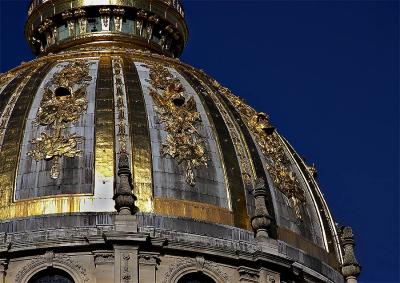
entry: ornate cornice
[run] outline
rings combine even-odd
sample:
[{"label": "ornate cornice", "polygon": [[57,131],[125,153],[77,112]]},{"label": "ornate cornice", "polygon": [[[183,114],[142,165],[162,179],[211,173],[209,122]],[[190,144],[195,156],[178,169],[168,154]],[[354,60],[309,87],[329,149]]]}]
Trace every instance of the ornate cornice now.
[{"label": "ornate cornice", "polygon": [[[150,2],[143,0],[134,1],[126,0],[101,0],[97,1],[77,0],[62,0],[48,1],[36,0],[42,3],[31,8],[25,29],[25,34],[32,49],[35,54],[42,54],[54,53],[67,48],[95,41],[108,42],[118,46],[120,42],[130,43],[130,48],[143,48],[170,56],[176,57],[180,55],[187,40],[188,32],[179,1],[170,1],[158,0]],[[93,24],[93,20],[100,21],[100,26]],[[62,30],[67,26],[67,36]],[[129,25],[125,20],[130,21]]]}]

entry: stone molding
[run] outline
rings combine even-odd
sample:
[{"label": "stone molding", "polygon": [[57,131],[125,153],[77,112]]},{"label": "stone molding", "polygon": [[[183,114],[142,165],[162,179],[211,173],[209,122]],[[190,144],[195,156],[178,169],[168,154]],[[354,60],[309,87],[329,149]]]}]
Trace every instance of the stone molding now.
[{"label": "stone molding", "polygon": [[55,254],[50,250],[43,255],[35,257],[18,272],[15,278],[15,283],[27,283],[30,278],[35,274],[39,272],[48,268],[55,268],[60,269],[66,272],[71,275],[75,282],[90,282],[86,268],[79,263],[74,260],[69,256],[65,254]]},{"label": "stone molding", "polygon": [[143,252],[138,255],[139,260],[139,264],[142,265],[156,266],[159,264],[160,260],[159,255],[158,253]]},{"label": "stone molding", "polygon": [[237,270],[239,274],[239,282],[252,283],[258,283],[259,281],[259,271],[255,269],[250,268],[243,266],[241,266],[237,268]]},{"label": "stone molding", "polygon": [[109,264],[113,264],[114,262],[114,252],[108,251],[95,251],[94,253],[93,251],[94,257],[94,262],[96,266],[100,265]]},{"label": "stone molding", "polygon": [[[150,226],[144,227],[139,227],[140,234],[150,235],[149,240],[152,246],[163,249],[166,254],[168,251],[181,252],[185,252],[189,255],[198,254],[200,250],[204,256],[222,256],[234,260],[240,259],[255,262],[273,261],[286,268],[290,268],[293,262],[301,264],[306,269],[305,273],[319,274],[323,277],[334,282],[343,282],[342,275],[336,270],[330,266],[281,241],[271,241],[271,245],[263,246],[257,245],[256,241],[247,240],[246,234],[235,234],[237,230],[233,230],[231,239],[222,238],[155,228]],[[79,227],[23,232],[0,234],[0,243],[4,250],[4,256],[7,257],[17,251],[22,252],[30,252],[36,250],[39,245],[48,249],[64,249],[68,248],[68,252],[72,250],[71,239],[73,242],[73,246],[87,249],[91,249],[90,246],[95,245],[93,253],[103,251],[97,249],[107,249],[105,245],[107,241],[114,237],[127,239],[123,233],[111,230],[111,227],[101,225],[97,227]],[[111,264],[113,259],[107,255],[105,259],[99,255],[95,260],[96,265],[101,264]],[[139,258],[142,263],[143,266],[145,258]],[[113,233],[113,237],[104,236]],[[110,263],[106,263],[109,259]]]},{"label": "stone molding", "polygon": [[200,256],[195,258],[179,258],[175,263],[171,265],[168,271],[164,274],[162,283],[177,283],[180,278],[185,275],[190,273],[201,272],[210,277],[216,282],[218,283],[233,282],[229,276],[224,272],[220,268],[216,263],[206,260]]}]

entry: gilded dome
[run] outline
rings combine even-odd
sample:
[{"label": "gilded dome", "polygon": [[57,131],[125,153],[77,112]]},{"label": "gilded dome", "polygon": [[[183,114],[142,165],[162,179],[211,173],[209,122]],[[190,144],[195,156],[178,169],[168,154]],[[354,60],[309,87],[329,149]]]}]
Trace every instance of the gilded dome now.
[{"label": "gilded dome", "polygon": [[274,222],[270,232],[275,237],[299,237],[321,249],[335,251],[335,228],[327,207],[315,181],[313,168],[308,166],[271,124],[267,114],[258,112],[206,74],[177,60],[143,52],[118,49],[110,50],[93,50],[70,52],[42,57],[1,76],[1,159],[2,201],[0,215],[2,220],[57,213],[86,212],[114,212],[114,187],[118,185],[118,161],[121,150],[128,153],[138,211],[178,217],[186,217],[251,230],[250,220],[255,212],[254,188],[259,180],[264,180],[267,188],[267,209]]},{"label": "gilded dome", "polygon": [[[52,1],[31,1],[26,33],[33,50],[39,57],[0,76],[0,230],[8,233],[34,230],[38,222],[44,230],[68,226],[85,226],[111,224],[117,210],[128,207],[136,214],[142,231],[152,228],[252,242],[252,237],[261,238],[266,237],[281,243],[280,256],[298,261],[310,268],[317,268],[311,262],[313,257],[322,263],[316,272],[339,283],[337,272],[342,262],[342,252],[335,224],[316,181],[316,169],[306,163],[271,123],[268,115],[253,108],[205,73],[174,58],[180,54],[186,41],[187,31],[183,10],[178,1],[155,1],[152,7],[147,1],[112,3],[105,1],[91,5],[92,1],[70,1],[70,5],[52,6]],[[65,220],[41,221],[59,217]],[[308,260],[299,250],[312,258]]]}]

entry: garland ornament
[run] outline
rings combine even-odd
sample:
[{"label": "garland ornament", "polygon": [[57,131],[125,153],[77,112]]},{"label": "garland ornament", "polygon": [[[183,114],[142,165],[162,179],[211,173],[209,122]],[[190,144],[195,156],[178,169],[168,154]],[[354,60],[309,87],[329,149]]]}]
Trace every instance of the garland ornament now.
[{"label": "garland ornament", "polygon": [[52,165],[50,173],[52,179],[57,179],[60,174],[60,161],[61,157],[67,157],[72,158],[80,155],[80,151],[77,144],[81,143],[82,137],[72,134],[64,134],[63,131],[66,127],[68,123],[73,123],[78,121],[82,114],[87,108],[88,101],[86,97],[86,89],[92,78],[89,74],[89,68],[90,64],[83,61],[71,61],[60,72],[56,73],[50,81],[46,84],[43,97],[40,106],[33,124],[50,127],[50,133],[42,132],[39,137],[29,141],[34,146],[28,153],[29,156],[37,161],[45,160],[46,161],[52,161]]},{"label": "garland ornament", "polygon": [[165,127],[167,134],[165,142],[162,144],[161,153],[164,157],[168,155],[177,160],[178,164],[183,164],[185,172],[186,182],[191,186],[195,186],[195,169],[201,166],[206,166],[209,159],[206,151],[204,138],[200,134],[197,129],[201,121],[200,115],[197,111],[195,100],[191,96],[188,100],[185,96],[185,89],[178,79],[173,77],[169,70],[160,65],[150,65],[150,94],[153,98],[156,105],[155,109],[158,119]]}]

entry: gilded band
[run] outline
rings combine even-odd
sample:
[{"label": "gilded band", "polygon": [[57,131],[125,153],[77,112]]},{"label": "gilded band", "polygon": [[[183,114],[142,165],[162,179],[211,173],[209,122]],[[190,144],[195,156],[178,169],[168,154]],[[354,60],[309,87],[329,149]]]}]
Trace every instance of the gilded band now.
[{"label": "gilded band", "polygon": [[182,68],[181,67],[180,72],[184,77],[196,91],[202,101],[207,112],[208,112],[213,124],[218,143],[221,148],[222,159],[226,169],[227,182],[228,184],[231,203],[231,207],[234,207],[233,212],[233,216],[234,226],[245,229],[251,229],[249,216],[247,212],[245,189],[239,164],[231,136],[230,135],[222,115],[210,96],[206,93],[204,88],[199,80],[189,72]]},{"label": "gilded band", "polygon": [[114,94],[112,66],[111,57],[109,56],[101,56],[99,62],[96,88],[95,109],[95,174],[101,178],[114,178],[114,137],[115,133],[114,124]]},{"label": "gilded band", "polygon": [[129,130],[132,149],[131,157],[134,192],[137,198],[136,205],[140,211],[147,212],[154,212],[152,178],[152,166],[151,145],[148,121],[144,97],[136,68],[132,59],[128,57],[123,57],[123,72],[125,77],[125,81],[127,98],[127,103],[129,111]]},{"label": "gilded band", "polygon": [[167,216],[183,217],[196,219],[201,221],[212,222],[218,223],[226,225],[233,225],[233,221],[234,223],[232,212],[228,209],[217,206],[204,203],[182,200],[162,198],[155,198],[154,201],[155,211],[159,214]]}]

